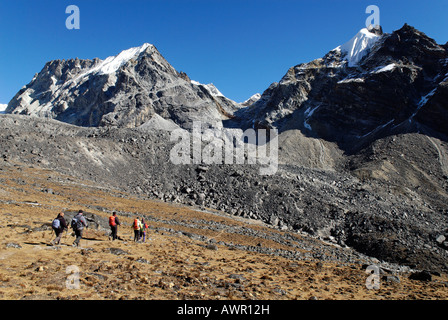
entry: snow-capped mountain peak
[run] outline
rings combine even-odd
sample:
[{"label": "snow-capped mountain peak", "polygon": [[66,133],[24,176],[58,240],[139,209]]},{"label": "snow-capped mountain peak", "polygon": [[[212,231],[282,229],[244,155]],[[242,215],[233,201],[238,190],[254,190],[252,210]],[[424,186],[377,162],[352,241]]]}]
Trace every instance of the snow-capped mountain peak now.
[{"label": "snow-capped mountain peak", "polygon": [[349,67],[356,67],[361,60],[370,50],[374,45],[382,36],[371,32],[367,28],[363,28],[349,41],[342,45],[334,49],[346,54],[345,58],[347,61]]},{"label": "snow-capped mountain peak", "polygon": [[251,105],[257,101],[261,98],[261,94],[259,93],[255,93],[257,94],[252,95],[250,98],[245,101],[241,103],[240,104],[240,105],[245,106],[247,106]]},{"label": "snow-capped mountain peak", "polygon": [[146,43],[141,46],[128,49],[121,52],[115,56],[111,56],[102,61],[94,67],[88,70],[84,73],[79,76],[78,78],[84,77],[90,74],[94,74],[96,73],[100,75],[105,75],[115,73],[118,69],[124,65],[130,60],[135,57],[137,57],[149,47],[154,47],[150,44]]},{"label": "snow-capped mountain peak", "polygon": [[146,43],[141,46],[128,49],[121,52],[115,56],[108,57],[93,70],[91,71],[97,71],[101,74],[110,74],[116,72],[119,68],[125,64],[134,57],[137,57],[149,47],[153,45]]},{"label": "snow-capped mountain peak", "polygon": [[212,96],[217,97],[224,97],[224,96],[216,87],[213,83],[207,84],[203,84],[197,81],[191,80],[191,82],[192,84],[202,86],[207,89],[207,90]]}]

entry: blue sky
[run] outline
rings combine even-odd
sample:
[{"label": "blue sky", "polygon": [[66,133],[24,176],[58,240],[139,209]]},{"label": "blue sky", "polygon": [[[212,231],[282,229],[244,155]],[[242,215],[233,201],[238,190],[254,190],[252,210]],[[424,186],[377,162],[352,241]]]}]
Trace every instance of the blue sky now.
[{"label": "blue sky", "polygon": [[[279,81],[289,67],[321,57],[330,50],[347,41],[363,27],[368,16],[365,12],[367,5],[377,5],[380,9],[381,24],[385,32],[391,32],[400,28],[406,23],[412,25],[440,43],[448,42],[448,0],[415,1],[411,0],[368,1],[360,0],[206,0],[42,0],[0,0],[0,103],[6,103],[41,70],[46,62],[55,59],[68,59],[77,57],[81,59],[105,58],[117,54],[121,51],[147,42],[155,45],[166,59],[179,71],[184,71],[194,80],[204,83],[214,83],[223,94],[239,103],[257,92],[262,93],[272,82]],[[64,24],[68,16],[65,12],[67,5],[77,5],[80,10],[80,30],[68,30]]]}]

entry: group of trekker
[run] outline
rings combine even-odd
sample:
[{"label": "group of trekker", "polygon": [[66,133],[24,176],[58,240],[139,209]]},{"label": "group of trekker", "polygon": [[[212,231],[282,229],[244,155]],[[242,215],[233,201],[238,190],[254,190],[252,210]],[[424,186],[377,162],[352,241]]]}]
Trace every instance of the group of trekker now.
[{"label": "group of trekker", "polygon": [[[149,227],[147,223],[145,221],[143,217],[139,220],[136,216],[133,222],[134,238],[135,243],[136,242],[140,241],[145,242],[146,242],[146,234],[147,230]],[[111,235],[112,241],[118,238],[117,232],[118,230],[118,225],[120,225],[116,212],[113,212],[112,216],[109,217],[109,225],[111,229]]]},{"label": "group of trekker", "polygon": [[134,241],[137,242],[139,241],[146,242],[146,232],[148,228],[148,225],[142,217],[140,221],[138,218],[139,217],[135,217],[133,224],[134,234]]},{"label": "group of trekker", "polygon": [[[80,240],[82,239],[84,228],[88,227],[87,221],[83,215],[83,211],[79,210],[77,214],[73,218],[71,222],[71,227],[75,234],[75,240],[72,246],[79,246]],[[50,242],[53,245],[59,245],[64,231],[67,230],[68,232],[68,226],[66,221],[64,217],[64,213],[62,212],[52,221],[52,228],[56,234],[56,238]]]},{"label": "group of trekker", "polygon": [[[83,231],[88,228],[87,220],[83,215],[83,210],[79,210],[77,214],[73,218],[70,226],[73,230],[75,234],[75,240],[71,246],[78,247],[81,240],[83,236]],[[52,229],[54,230],[56,237],[55,239],[51,241],[51,245],[59,245],[61,241],[62,237],[64,231],[68,230],[68,225],[64,217],[64,212],[60,212],[57,217],[53,220],[52,225]],[[142,217],[140,221],[137,216],[134,221],[132,226],[134,230],[134,241],[137,242],[141,241],[146,243],[146,233],[149,226]],[[118,234],[118,226],[121,225],[116,212],[112,212],[114,213],[109,217],[109,224],[111,231],[109,238],[113,240],[119,239]]]}]

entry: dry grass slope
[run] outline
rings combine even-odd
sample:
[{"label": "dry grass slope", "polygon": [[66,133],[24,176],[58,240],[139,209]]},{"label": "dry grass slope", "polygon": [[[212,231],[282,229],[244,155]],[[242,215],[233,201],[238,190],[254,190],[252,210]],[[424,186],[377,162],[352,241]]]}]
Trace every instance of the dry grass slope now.
[{"label": "dry grass slope", "polygon": [[[53,172],[10,162],[0,165],[0,299],[18,300],[23,299],[84,299],[88,300],[145,299],[173,300],[178,299],[242,299],[287,300],[316,298],[321,299],[448,299],[447,275],[436,276],[430,283],[410,280],[406,274],[399,274],[400,282],[388,282],[382,279],[380,290],[368,290],[365,286],[367,275],[359,264],[344,265],[316,260],[293,261],[282,257],[259,253],[222,245],[220,241],[248,246],[259,246],[293,250],[288,244],[227,231],[239,227],[266,233],[281,232],[251,220],[236,219],[226,215],[142,199],[116,190],[106,190],[97,185]],[[69,234],[64,236],[62,245],[54,247],[48,245],[53,235],[48,225],[59,211],[83,209],[106,219],[112,210],[122,213],[120,217],[123,224],[118,231],[121,239],[113,242],[108,239],[108,231],[89,229],[79,248],[72,248],[73,237]],[[150,231],[146,243],[134,243],[131,222],[134,212],[155,218],[150,221]],[[68,266],[75,266],[79,272],[79,288],[71,289],[65,281],[75,275],[67,273]],[[205,228],[201,228],[201,224],[214,221],[229,226],[218,232]],[[209,246],[189,234],[202,235],[217,241]],[[296,241],[308,241],[295,234]]]}]

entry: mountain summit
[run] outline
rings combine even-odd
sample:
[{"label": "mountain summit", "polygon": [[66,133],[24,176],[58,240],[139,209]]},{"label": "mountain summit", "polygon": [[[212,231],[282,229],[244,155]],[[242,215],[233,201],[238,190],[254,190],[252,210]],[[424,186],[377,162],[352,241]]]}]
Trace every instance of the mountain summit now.
[{"label": "mountain summit", "polygon": [[65,122],[81,126],[101,126],[138,127],[151,120],[162,118],[173,122],[182,127],[188,128],[193,120],[199,120],[213,127],[220,127],[222,119],[227,119],[240,105],[223,96],[216,87],[202,85],[191,81],[185,73],[176,71],[163,57],[153,45],[146,43],[141,46],[129,49],[107,59],[81,60],[77,59],[49,61],[31,82],[18,92],[8,105],[7,113],[23,114],[40,117],[52,118]]},{"label": "mountain summit", "polygon": [[335,50],[339,51],[345,55],[345,58],[348,62],[348,67],[356,67],[363,58],[370,50],[381,37],[381,36],[369,31],[367,28],[364,28],[359,31],[351,40],[343,45],[336,48]]}]

